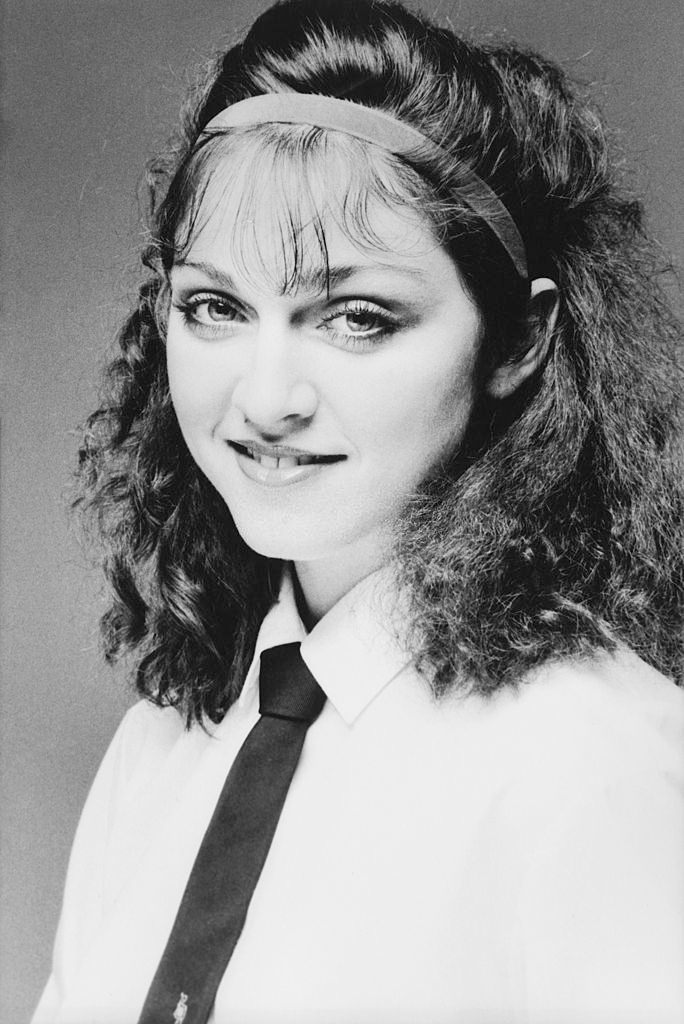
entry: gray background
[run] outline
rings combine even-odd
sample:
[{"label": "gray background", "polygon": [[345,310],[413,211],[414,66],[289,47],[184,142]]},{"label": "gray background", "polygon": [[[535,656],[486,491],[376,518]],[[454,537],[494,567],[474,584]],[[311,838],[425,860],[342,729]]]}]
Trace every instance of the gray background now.
[{"label": "gray background", "polygon": [[[1,772],[2,916],[0,920],[0,1024],[19,1024],[28,1018],[46,976],[70,842],[90,780],[130,696],[119,678],[102,667],[97,652],[97,617],[101,607],[98,577],[89,571],[67,523],[66,498],[77,445],[76,425],[93,406],[98,369],[135,284],[135,254],[141,238],[135,195],[144,160],[169,137],[192,68],[247,25],[268,3],[192,0],[5,0],[3,33],[2,264],[0,270],[2,315],[0,533],[2,655],[0,740]],[[450,16],[456,28],[477,28],[510,35],[566,62],[583,78],[593,80],[606,115],[619,132],[638,187],[647,195],[654,232],[682,265],[682,137],[684,17],[681,0],[594,0],[447,0],[419,5],[430,13]]]}]

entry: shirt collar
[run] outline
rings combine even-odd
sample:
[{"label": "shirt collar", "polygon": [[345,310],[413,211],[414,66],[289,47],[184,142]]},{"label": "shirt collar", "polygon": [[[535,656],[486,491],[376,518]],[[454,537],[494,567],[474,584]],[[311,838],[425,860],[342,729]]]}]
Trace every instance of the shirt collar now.
[{"label": "shirt collar", "polygon": [[281,644],[300,641],[302,657],[330,701],[347,724],[351,725],[379,693],[412,660],[399,641],[401,617],[398,612],[392,585],[393,576],[389,569],[380,569],[362,580],[350,591],[307,633],[297,610],[291,569],[287,567],[284,574],[278,599],[265,617],[258,636],[253,664],[246,681],[241,700],[252,700],[258,681],[259,656],[263,650]]}]

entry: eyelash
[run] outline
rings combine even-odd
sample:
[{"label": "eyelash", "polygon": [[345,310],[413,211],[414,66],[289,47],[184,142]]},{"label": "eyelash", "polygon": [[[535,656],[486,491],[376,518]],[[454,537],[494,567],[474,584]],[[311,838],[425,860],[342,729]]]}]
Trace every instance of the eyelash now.
[{"label": "eyelash", "polygon": [[370,302],[361,299],[344,302],[343,307],[331,311],[321,320],[326,325],[330,325],[340,317],[348,316],[367,317],[375,321],[377,325],[370,333],[360,334],[349,333],[327,326],[327,330],[337,339],[354,348],[359,348],[365,346],[371,347],[398,329],[398,322],[388,314]]},{"label": "eyelash", "polygon": [[197,317],[197,311],[203,306],[221,306],[226,307],[234,313],[238,312],[237,306],[228,299],[212,293],[198,293],[188,300],[172,300],[172,306],[181,313],[185,326],[194,331],[203,337],[212,337],[224,334],[226,321],[219,321],[212,325],[201,322]]},{"label": "eyelash", "polygon": [[[385,311],[367,300],[356,299],[343,302],[341,306],[331,310],[322,317],[321,323],[334,340],[342,343],[348,348],[354,349],[371,348],[399,328],[399,323]],[[228,298],[212,293],[198,293],[188,300],[178,299],[172,301],[172,306],[181,313],[185,327],[201,336],[210,338],[224,335],[226,324],[231,325],[235,320],[218,321],[214,324],[202,323],[197,316],[197,311],[203,306],[220,306],[237,316],[240,312],[240,307]],[[366,316],[376,321],[377,325],[370,333],[354,335],[331,326],[334,321],[343,316]]]}]

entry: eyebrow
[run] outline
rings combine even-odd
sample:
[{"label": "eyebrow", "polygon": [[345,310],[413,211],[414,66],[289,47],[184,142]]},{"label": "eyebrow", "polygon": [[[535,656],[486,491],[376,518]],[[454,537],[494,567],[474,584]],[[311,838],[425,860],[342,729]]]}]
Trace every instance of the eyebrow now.
[{"label": "eyebrow", "polygon": [[[409,267],[398,267],[394,265],[379,263],[371,265],[343,265],[326,268],[314,268],[297,275],[297,281],[304,290],[317,293],[345,282],[355,275],[370,271],[383,270],[421,280],[424,276],[420,270]],[[207,261],[176,260],[171,269],[171,273],[175,268],[197,271],[212,279],[216,284],[229,291],[235,290],[236,286],[234,279],[222,269]]]}]

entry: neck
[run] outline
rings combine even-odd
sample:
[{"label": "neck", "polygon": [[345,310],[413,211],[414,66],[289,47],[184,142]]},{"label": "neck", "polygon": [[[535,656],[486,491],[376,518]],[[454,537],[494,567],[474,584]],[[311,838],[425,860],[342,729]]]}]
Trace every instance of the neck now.
[{"label": "neck", "polygon": [[336,559],[299,562],[294,562],[294,579],[298,610],[307,629],[311,629],[334,605],[360,581],[387,563],[387,558],[376,554],[375,558],[356,559],[352,557],[341,557]]}]

